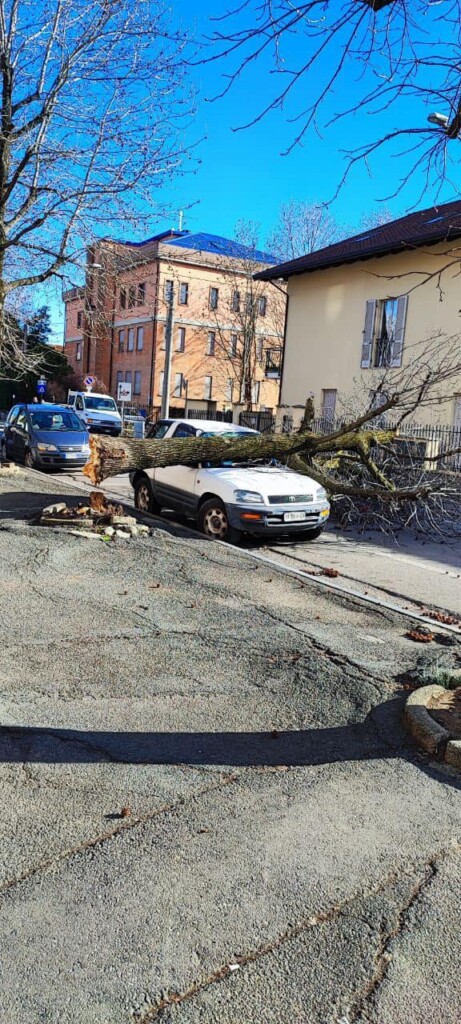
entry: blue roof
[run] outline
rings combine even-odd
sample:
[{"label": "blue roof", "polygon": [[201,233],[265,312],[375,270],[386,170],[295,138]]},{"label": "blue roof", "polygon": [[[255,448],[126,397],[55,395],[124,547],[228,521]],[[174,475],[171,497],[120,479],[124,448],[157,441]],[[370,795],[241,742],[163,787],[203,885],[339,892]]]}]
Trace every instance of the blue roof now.
[{"label": "blue roof", "polygon": [[256,262],[273,265],[278,261],[272,254],[257,250],[233,240],[203,232],[193,233],[184,232],[179,236],[165,239],[163,244],[195,250],[213,253],[217,255],[240,259],[250,259]]}]

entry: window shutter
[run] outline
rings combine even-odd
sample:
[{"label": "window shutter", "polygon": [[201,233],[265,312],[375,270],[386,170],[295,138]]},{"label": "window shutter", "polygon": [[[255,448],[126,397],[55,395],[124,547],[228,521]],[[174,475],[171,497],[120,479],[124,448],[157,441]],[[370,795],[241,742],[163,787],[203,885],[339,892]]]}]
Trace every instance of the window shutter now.
[{"label": "window shutter", "polygon": [[376,308],[376,300],[367,300],[366,305],[365,324],[364,326],[361,357],[361,368],[371,367],[374,332]]},{"label": "window shutter", "polygon": [[408,295],[403,295],[398,298],[395,332],[390,357],[390,367],[400,367],[402,363],[402,356],[404,339],[406,316],[408,300]]}]

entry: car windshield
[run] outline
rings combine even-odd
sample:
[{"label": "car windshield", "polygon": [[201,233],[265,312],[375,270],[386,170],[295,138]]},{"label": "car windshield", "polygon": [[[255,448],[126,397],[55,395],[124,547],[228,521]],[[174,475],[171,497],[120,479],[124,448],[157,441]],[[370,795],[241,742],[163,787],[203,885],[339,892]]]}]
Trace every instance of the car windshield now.
[{"label": "car windshield", "polygon": [[38,409],[29,413],[31,422],[33,428],[40,431],[81,431],[84,429],[80,420],[71,410],[42,410]]},{"label": "car windshield", "polygon": [[108,398],[96,396],[85,395],[85,407],[90,410],[95,410],[116,412],[117,408],[114,399],[107,397]]},{"label": "car windshield", "polygon": [[257,436],[256,432],[243,430],[235,431],[230,430],[228,431],[217,430],[215,431],[206,431],[200,432],[199,436],[206,438],[218,437],[221,438],[233,438],[237,439],[245,437]]}]

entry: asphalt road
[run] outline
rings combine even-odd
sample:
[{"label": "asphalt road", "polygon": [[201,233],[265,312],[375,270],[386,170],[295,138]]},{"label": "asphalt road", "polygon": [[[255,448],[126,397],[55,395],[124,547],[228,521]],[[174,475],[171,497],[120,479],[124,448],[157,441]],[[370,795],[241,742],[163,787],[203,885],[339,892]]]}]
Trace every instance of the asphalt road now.
[{"label": "asphalt road", "polygon": [[[461,616],[461,542],[459,538],[431,540],[408,530],[402,531],[394,538],[378,532],[359,534],[351,530],[340,531],[330,526],[322,537],[311,543],[298,543],[283,539],[271,543],[267,551],[261,541],[244,543],[247,549],[261,552],[287,565],[314,573],[332,567],[340,573],[334,585],[355,590],[414,610],[437,609]],[[132,504],[133,493],[127,474],[105,480],[102,488],[119,496],[121,500]],[[80,485],[87,487],[88,482],[81,472],[71,476]]]},{"label": "asphalt road", "polygon": [[423,651],[404,636],[408,623],[386,611],[379,612],[251,563],[238,552],[173,527],[157,527],[150,538],[105,543],[30,524],[30,515],[52,499],[78,497],[71,481],[24,473],[0,479],[0,626],[2,635],[0,881],[0,983],[2,1018],[10,1024],[148,1024],[153,1020],[197,1024],[458,1024],[461,993],[459,908],[461,791],[457,774],[418,755],[402,728],[403,687],[418,662],[460,664],[460,641],[451,636]]}]

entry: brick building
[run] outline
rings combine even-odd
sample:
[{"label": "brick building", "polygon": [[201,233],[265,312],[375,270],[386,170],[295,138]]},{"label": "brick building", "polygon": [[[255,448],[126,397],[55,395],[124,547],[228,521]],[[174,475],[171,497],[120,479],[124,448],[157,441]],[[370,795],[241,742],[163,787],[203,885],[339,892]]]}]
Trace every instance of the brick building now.
[{"label": "brick building", "polygon": [[275,262],[268,254],[217,236],[170,230],[140,243],[103,240],[88,249],[85,286],[65,292],[65,355],[77,374],[94,374],[116,398],[118,381],[131,382],[133,404],[160,411],[169,333],[171,337],[170,410],[199,409],[213,415],[214,411],[246,408],[275,410],[278,396],[286,301],[285,292],[278,284],[254,282],[253,274]]}]

